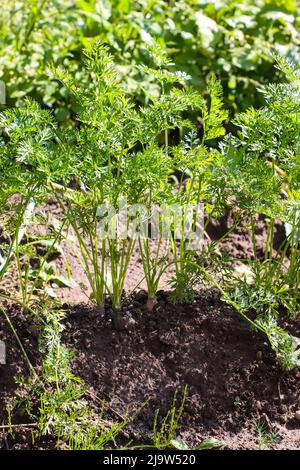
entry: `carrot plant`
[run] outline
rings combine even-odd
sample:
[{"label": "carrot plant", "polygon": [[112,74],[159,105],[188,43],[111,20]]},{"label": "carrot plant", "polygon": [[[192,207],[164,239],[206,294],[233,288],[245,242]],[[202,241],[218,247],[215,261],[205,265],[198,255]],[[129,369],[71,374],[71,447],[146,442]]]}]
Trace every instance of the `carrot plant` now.
[{"label": "carrot plant", "polygon": [[[153,53],[159,65],[156,69],[145,68],[146,72],[154,75],[164,90],[160,96],[152,96],[147,107],[136,107],[128,98],[118,83],[118,77],[111,58],[104,47],[96,46],[87,53],[86,67],[94,80],[93,87],[87,90],[81,87],[67,72],[56,70],[54,75],[65,84],[74,95],[81,110],[78,114],[78,128],[60,134],[58,146],[61,158],[66,155],[72,165],[70,171],[76,182],[72,190],[67,191],[66,183],[59,188],[51,185],[62,209],[73,228],[79,241],[84,267],[91,286],[94,298],[99,305],[103,305],[105,294],[109,294],[114,309],[120,307],[128,267],[137,239],[138,227],[136,230],[138,208],[141,204],[148,212],[147,219],[153,205],[169,201],[171,189],[168,179],[173,171],[173,162],[168,153],[168,131],[172,129],[190,125],[181,115],[189,109],[197,109],[202,106],[203,100],[199,95],[185,86],[182,75],[165,69],[169,64],[165,60],[163,52],[157,47]],[[154,269],[149,257],[149,245],[140,238],[139,242],[145,269],[145,276],[150,288],[150,297],[154,295],[160,275],[157,276],[158,255],[155,256]],[[118,220],[117,216],[126,204],[130,205],[122,228],[118,227]],[[159,144],[160,136],[164,136],[164,146]],[[159,266],[160,274],[165,269]],[[64,158],[64,168],[68,164]],[[67,206],[63,198],[66,194]]]},{"label": "carrot plant", "polygon": [[[56,234],[42,240],[40,235],[34,241],[27,238],[29,226],[36,222],[35,211],[37,204],[45,202],[49,194],[47,183],[52,173],[55,180],[59,175],[51,163],[53,156],[54,140],[56,135],[54,120],[50,114],[40,109],[38,105],[30,100],[26,100],[23,109],[9,109],[0,116],[1,141],[0,164],[0,179],[1,189],[0,196],[1,220],[3,228],[5,243],[1,244],[0,259],[0,278],[3,278],[11,264],[15,263],[18,274],[21,291],[22,303],[24,309],[28,308],[36,283],[30,284],[30,265],[29,260],[35,246],[41,243],[47,244],[46,253],[50,251],[61,238],[59,229]],[[39,258],[39,266],[35,272],[38,277],[46,262],[46,256]]]},{"label": "carrot plant", "polygon": [[[36,166],[36,162],[47,159],[45,148],[53,136],[48,126],[53,125],[52,117],[44,113],[33,101],[27,100],[25,110],[11,109],[2,114],[0,119],[1,137],[0,172],[0,183],[1,187],[0,200],[3,228],[8,231],[8,243],[4,244],[0,262],[0,276],[3,277],[13,259],[19,259],[20,244],[26,231],[26,227],[31,221],[36,202],[41,200],[43,192],[43,183],[47,177],[43,173],[42,169],[36,173],[32,171]],[[47,115],[47,121],[44,120]]]},{"label": "carrot plant", "polygon": [[[203,98],[187,86],[185,74],[172,71],[172,65],[161,48],[154,44],[149,50],[153,63],[152,67],[143,66],[144,73],[154,76],[162,90],[159,95],[149,96],[148,107],[135,107],[121,87],[113,62],[106,49],[101,46],[95,46],[86,53],[86,71],[93,79],[93,85],[88,88],[83,87],[66,71],[59,69],[52,71],[55,79],[61,81],[75,100],[78,108],[77,127],[63,130],[57,129],[53,122],[51,114],[42,111],[29,100],[20,111],[4,113],[4,120],[14,119],[14,113],[20,114],[21,124],[31,112],[36,112],[36,119],[42,121],[43,127],[37,131],[36,126],[28,129],[16,124],[16,129],[11,125],[12,138],[4,148],[13,156],[14,170],[19,175],[23,167],[32,170],[29,181],[33,178],[41,194],[49,194],[56,199],[67,222],[75,233],[80,248],[82,264],[92,291],[92,297],[99,306],[103,306],[106,293],[110,296],[113,308],[120,308],[127,270],[137,241],[139,246],[149,293],[149,306],[153,300],[161,277],[168,265],[166,253],[159,254],[163,238],[169,238],[176,270],[176,279],[187,281],[186,265],[189,258],[194,255],[195,250],[190,251],[185,231],[185,208],[191,205],[200,206],[207,191],[207,174],[214,161],[214,153],[205,146],[206,142],[223,134],[222,122],[228,117],[222,107],[219,83],[212,77],[209,82],[210,100],[208,107]],[[141,218],[145,219],[141,225],[149,224],[153,213],[153,208],[159,206],[179,208],[183,213],[179,234],[180,238],[178,251],[173,217],[169,218],[165,211],[156,228],[158,239],[154,256],[150,252],[148,230],[140,230]],[[203,137],[199,140],[192,132],[179,145],[170,144],[169,131],[178,128],[183,136],[194,126],[183,115],[189,110],[202,114]],[[121,209],[126,208],[125,224],[120,229],[118,216]],[[179,183],[173,184],[173,175],[178,170],[182,176]],[[189,222],[195,230],[197,214],[193,214]],[[143,206],[143,214],[139,213],[139,206]]]},{"label": "carrot plant", "polygon": [[[149,49],[153,66],[143,66],[143,72],[154,77],[161,89],[159,94],[150,95],[147,106],[136,106],[123,90],[113,62],[106,48],[98,44],[86,51],[85,66],[92,82],[88,88],[77,82],[73,75],[63,69],[53,69],[52,78],[63,83],[75,102],[77,109],[76,126],[65,129],[57,128],[51,114],[28,99],[21,109],[5,111],[1,116],[2,140],[0,166],[4,197],[18,195],[20,202],[17,211],[21,213],[15,230],[17,240],[29,204],[53,197],[61,209],[63,226],[71,227],[76,236],[81,255],[81,262],[92,292],[91,297],[101,308],[108,293],[114,310],[120,310],[128,268],[135,248],[139,248],[149,295],[148,310],[152,311],[160,279],[171,262],[175,267],[175,277],[170,281],[173,288],[172,298],[176,303],[193,300],[195,287],[205,279],[215,284],[225,298],[256,328],[267,334],[271,344],[288,368],[297,361],[297,340],[278,327],[276,317],[279,305],[285,305],[294,316],[299,298],[299,166],[298,147],[299,81],[297,69],[280,60],[279,67],[286,72],[288,83],[267,86],[264,91],[266,107],[256,110],[252,109],[236,117],[235,124],[241,129],[237,136],[228,135],[217,148],[217,140],[225,134],[223,124],[228,115],[223,109],[220,84],[212,75],[208,83],[209,96],[207,101],[186,85],[187,75],[172,71],[172,65],[161,48],[154,43]],[[252,236],[254,257],[250,264],[254,285],[240,278],[233,289],[224,255],[216,257],[216,244],[207,240],[204,248],[200,246],[209,220],[220,215],[228,206],[238,209],[233,231],[243,214],[248,218]],[[262,260],[256,249],[256,214],[265,215],[268,229],[265,253]],[[279,250],[274,251],[274,226],[277,219],[285,223],[289,233]],[[200,125],[197,134],[191,121],[185,118],[186,112],[200,115]],[[254,307],[259,315],[254,322],[245,313]],[[206,215],[206,221],[199,227],[199,206]],[[176,130],[181,138],[173,140],[171,130]],[[153,244],[148,239],[153,229],[156,237]],[[20,270],[20,259],[17,251],[15,255]],[[164,237],[166,249],[162,251]]]},{"label": "carrot plant", "polygon": [[[266,301],[262,304],[269,304],[270,309],[283,304],[292,315],[296,315],[299,308],[299,191],[300,174],[298,142],[300,129],[299,124],[300,103],[299,99],[300,83],[297,68],[279,58],[278,66],[286,75],[286,83],[268,85],[262,90],[266,101],[266,106],[256,110],[252,109],[237,116],[235,122],[240,128],[239,136],[229,138],[223,148],[223,163],[221,167],[224,177],[224,186],[234,194],[235,203],[244,209],[250,217],[250,229],[253,245],[253,259],[251,265],[255,287],[258,296],[266,296]],[[264,253],[260,257],[256,243],[256,213],[265,216],[267,232]],[[286,238],[281,242],[279,249],[275,250],[275,227],[276,219],[285,224]]]},{"label": "carrot plant", "polygon": [[[256,325],[267,334],[272,346],[288,369],[299,364],[299,339],[293,337],[277,325],[277,318],[282,307],[295,318],[299,310],[299,194],[299,133],[300,89],[299,72],[294,65],[278,58],[278,66],[286,76],[286,83],[268,85],[262,90],[266,104],[263,108],[251,109],[237,116],[234,123],[240,128],[237,136],[228,135],[221,146],[220,158],[215,171],[215,182],[218,189],[223,188],[222,194],[225,199],[230,199],[231,205],[237,207],[244,212],[249,221],[249,229],[252,240],[253,257],[249,262],[249,278],[237,276],[232,288],[232,293],[228,296],[229,289],[226,294],[227,301],[231,297],[235,305],[244,312],[255,310],[257,314]],[[266,242],[262,253],[258,250],[256,237],[257,227],[257,213],[264,217],[266,229]],[[280,221],[286,227],[286,236],[275,250],[275,221]]]},{"label": "carrot plant", "polygon": [[[172,149],[173,156],[177,171],[181,174],[175,195],[175,203],[184,210],[181,226],[175,228],[170,235],[172,249],[176,271],[176,276],[171,281],[174,291],[172,297],[174,301],[185,302],[194,298],[195,275],[191,271],[189,262],[203,249],[204,223],[204,212],[211,214],[217,206],[218,194],[212,196],[210,182],[213,168],[217,154],[215,150],[207,144],[224,135],[225,131],[223,124],[228,116],[227,112],[223,109],[221,85],[212,75],[208,82],[208,90],[209,94],[208,105],[203,99],[201,113],[201,123],[202,131],[200,137],[193,131],[186,136],[181,145]],[[179,239],[176,243],[176,229],[179,233]],[[187,223],[191,230],[187,233]],[[191,211],[192,207],[196,209]]]}]

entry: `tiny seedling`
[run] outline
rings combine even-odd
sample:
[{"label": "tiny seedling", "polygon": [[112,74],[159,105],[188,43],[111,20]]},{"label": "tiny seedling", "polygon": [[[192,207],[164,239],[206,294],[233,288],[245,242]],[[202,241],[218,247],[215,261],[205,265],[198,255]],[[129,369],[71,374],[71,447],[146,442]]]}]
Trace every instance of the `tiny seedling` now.
[{"label": "tiny seedling", "polygon": [[268,450],[280,440],[280,435],[278,431],[276,430],[270,431],[265,423],[261,421],[258,420],[254,422],[254,428],[257,435],[259,450]]}]

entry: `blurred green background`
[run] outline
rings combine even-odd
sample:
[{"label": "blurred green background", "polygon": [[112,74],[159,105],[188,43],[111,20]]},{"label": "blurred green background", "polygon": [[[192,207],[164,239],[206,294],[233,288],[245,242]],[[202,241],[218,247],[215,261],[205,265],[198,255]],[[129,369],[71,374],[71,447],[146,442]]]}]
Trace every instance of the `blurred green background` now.
[{"label": "blurred green background", "polygon": [[76,110],[76,105],[64,87],[56,80],[49,78],[48,64],[66,66],[80,82],[90,85],[89,77],[82,67],[83,49],[93,41],[100,41],[108,45],[118,67],[123,84],[136,102],[147,103],[147,95],[160,92],[154,80],[145,74],[136,64],[149,64],[150,58],[147,49],[154,39],[167,51],[174,65],[174,69],[185,72],[191,77],[190,82],[202,92],[206,87],[206,78],[212,70],[222,82],[226,104],[232,114],[245,109],[251,105],[256,107],[262,105],[262,98],[258,90],[262,83],[279,81],[282,77],[273,64],[272,54],[274,50],[298,63],[300,40],[299,25],[300,21],[299,12],[300,0],[242,0],[238,1],[162,0],[2,0],[1,5],[0,32],[0,79],[6,83],[7,106],[19,105],[25,96],[32,96],[46,107],[52,109],[57,120],[63,125],[72,124]]}]

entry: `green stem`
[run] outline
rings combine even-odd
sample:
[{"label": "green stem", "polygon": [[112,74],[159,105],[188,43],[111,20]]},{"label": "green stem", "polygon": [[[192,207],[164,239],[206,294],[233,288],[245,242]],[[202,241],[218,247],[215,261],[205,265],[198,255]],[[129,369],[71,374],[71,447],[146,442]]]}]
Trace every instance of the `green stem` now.
[{"label": "green stem", "polygon": [[0,310],[3,315],[5,318],[15,337],[17,342],[24,357],[27,363],[29,368],[32,372],[36,380],[37,379],[39,382],[39,378],[30,360],[16,331],[9,317],[5,311],[1,306],[0,309]]}]

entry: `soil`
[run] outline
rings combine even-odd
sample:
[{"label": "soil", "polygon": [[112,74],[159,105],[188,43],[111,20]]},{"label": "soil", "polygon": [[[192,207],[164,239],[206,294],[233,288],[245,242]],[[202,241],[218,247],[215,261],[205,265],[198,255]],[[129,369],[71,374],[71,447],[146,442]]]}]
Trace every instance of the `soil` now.
[{"label": "soil", "polygon": [[[195,446],[204,438],[211,436],[221,439],[226,448],[257,449],[254,425],[255,420],[265,421],[273,429],[277,429],[282,439],[274,448],[300,449],[300,424],[294,417],[300,403],[299,371],[283,374],[281,368],[262,335],[251,332],[244,320],[218,300],[213,292],[189,305],[175,307],[169,303],[165,293],[161,293],[153,314],[149,317],[145,308],[146,299],[134,300],[127,306],[126,313],[136,321],[129,331],[113,331],[109,314],[95,320],[94,312],[81,306],[69,312],[65,340],[69,346],[77,350],[73,363],[74,370],[99,396],[105,396],[109,404],[123,414],[127,406],[132,410],[138,409],[147,399],[149,403],[139,420],[149,434],[152,428],[155,409],[160,408],[161,416],[165,415],[171,407],[174,391],[178,389],[178,397],[182,396],[184,385],[188,386],[187,396],[178,436]],[[296,335],[300,335],[300,322],[284,325]]]},{"label": "soil", "polygon": [[[152,430],[155,412],[159,407],[161,418],[170,410],[176,389],[178,407],[183,394],[184,386],[188,387],[183,413],[176,437],[186,440],[192,448],[208,437],[214,437],[222,441],[222,449],[258,449],[258,441],[254,426],[257,421],[265,423],[269,430],[278,431],[279,439],[271,448],[278,449],[300,449],[300,423],[296,418],[296,413],[300,408],[300,369],[285,374],[262,334],[251,331],[244,319],[235,311],[221,302],[213,290],[202,294],[191,304],[174,306],[169,302],[167,291],[158,291],[158,302],[150,316],[147,312],[145,291],[140,290],[126,300],[122,312],[128,326],[120,331],[113,326],[109,304],[101,314],[93,308],[81,291],[72,289],[55,289],[64,302],[66,314],[63,343],[75,351],[72,367],[75,374],[84,379],[87,386],[98,398],[104,399],[108,408],[118,415],[132,414],[148,401],[147,405],[130,425],[130,429],[145,442]],[[28,375],[29,371],[15,339],[4,318],[0,316],[0,340],[5,341],[7,349],[7,365],[0,365],[0,418],[3,425],[8,423],[7,405],[14,398],[22,399],[24,393],[14,380],[16,374]],[[39,369],[38,333],[32,321],[17,309],[5,306],[32,363]],[[53,448],[55,444],[51,439],[41,440],[32,445],[30,428],[16,428],[13,436],[5,432],[0,433],[0,449]],[[243,229],[234,233],[222,244],[222,248],[234,256],[252,257],[249,235]],[[141,265],[137,252],[130,269],[126,289],[129,293],[141,278]],[[78,282],[80,269],[77,258],[65,245],[65,254],[72,268],[72,274]],[[300,319],[290,322],[286,318],[282,320],[286,329],[300,338]],[[225,232],[229,223],[225,220],[224,225],[210,226],[209,233],[212,238]],[[28,423],[14,404],[12,416],[13,423]],[[258,247],[265,239],[262,219],[257,232]],[[6,288],[15,289],[16,279],[11,272],[8,277]],[[277,226],[278,240],[283,236],[282,227]],[[63,259],[58,257],[57,263],[63,271]]]},{"label": "soil", "polygon": [[[155,411],[160,407],[160,417],[164,416],[171,407],[175,389],[179,406],[184,387],[188,386],[184,410],[177,436],[186,440],[191,447],[197,445],[206,437],[214,437],[222,440],[224,449],[258,449],[258,444],[254,426],[255,420],[265,422],[270,429],[278,431],[281,440],[272,447],[278,449],[300,449],[300,424],[294,416],[300,405],[299,370],[284,374],[274,355],[261,334],[251,332],[244,320],[221,302],[213,292],[189,305],[175,307],[169,303],[165,293],[159,293],[159,300],[150,318],[146,311],[146,299],[141,291],[125,308],[124,315],[130,315],[132,319],[130,330],[116,331],[113,327],[108,307],[102,316],[89,306],[81,305],[69,310],[65,322],[64,343],[76,351],[72,364],[73,372],[83,378],[89,389],[97,396],[105,399],[107,405],[120,414],[132,414],[148,400],[148,404],[132,423],[130,427],[144,439],[151,433]],[[28,368],[11,333],[1,319],[1,337],[6,341],[8,352],[7,365],[0,368],[0,405],[2,422],[7,422],[6,404],[14,396],[23,397],[13,378],[18,373],[28,374]],[[37,337],[30,322],[18,312],[10,314],[32,362],[37,365]],[[3,440],[2,448],[31,448],[29,432],[23,429],[15,433],[15,439]],[[300,337],[300,321],[284,325],[294,334]],[[14,412],[14,422],[24,422],[24,417]],[[45,444],[37,443],[44,448]]]},{"label": "soil", "polygon": [[[12,411],[13,421],[14,424],[23,423],[27,423],[29,420],[18,411],[25,393],[23,389],[17,385],[16,379],[22,377],[26,378],[30,372],[28,364],[20,350],[18,343],[4,317],[0,313],[0,340],[4,341],[6,346],[6,365],[0,365],[0,425],[8,425],[8,414]],[[18,335],[31,363],[38,369],[39,356],[38,349],[38,332],[34,326],[20,310],[17,306],[11,311],[6,305],[2,305],[6,310],[12,324]],[[22,428],[15,436],[2,432],[0,428],[0,449],[18,448],[19,445],[26,443],[28,438],[26,430]],[[15,398],[20,402],[14,405]]]}]

